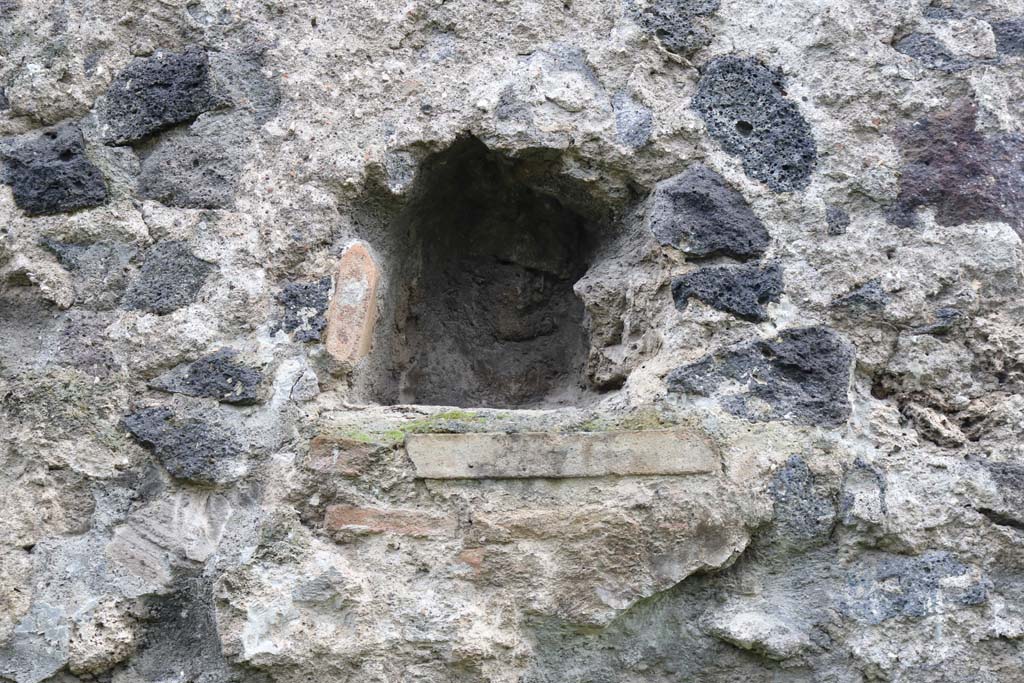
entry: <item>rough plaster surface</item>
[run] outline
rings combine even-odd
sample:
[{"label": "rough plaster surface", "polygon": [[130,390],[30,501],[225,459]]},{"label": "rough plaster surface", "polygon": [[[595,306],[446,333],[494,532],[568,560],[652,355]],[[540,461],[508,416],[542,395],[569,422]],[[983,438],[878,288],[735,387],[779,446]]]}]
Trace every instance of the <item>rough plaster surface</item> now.
[{"label": "rough plaster surface", "polygon": [[[1016,683],[1024,669],[1024,5],[1023,0],[650,0],[368,0],[322,3],[269,0],[0,0],[0,682],[5,683],[449,682],[584,683]],[[664,434],[692,435],[678,450]]]}]

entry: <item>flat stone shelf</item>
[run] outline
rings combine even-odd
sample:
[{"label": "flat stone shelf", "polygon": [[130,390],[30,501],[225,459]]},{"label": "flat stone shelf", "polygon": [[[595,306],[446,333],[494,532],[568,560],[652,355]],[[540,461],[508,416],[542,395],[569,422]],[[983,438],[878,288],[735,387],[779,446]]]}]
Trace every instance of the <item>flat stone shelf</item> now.
[{"label": "flat stone shelf", "polygon": [[380,449],[404,449],[414,468],[414,476],[423,480],[549,479],[720,474],[722,465],[713,439],[694,417],[644,407],[625,413],[610,413],[569,407],[549,409],[456,408],[451,406],[385,405],[323,405],[315,442],[320,450],[332,443],[332,459],[342,450],[351,458]]},{"label": "flat stone shelf", "polygon": [[417,478],[428,479],[576,478],[619,476],[688,475],[720,472],[720,463],[707,437],[686,428],[658,430],[562,433],[540,432],[505,433],[408,434],[405,439],[405,448],[415,467]]}]

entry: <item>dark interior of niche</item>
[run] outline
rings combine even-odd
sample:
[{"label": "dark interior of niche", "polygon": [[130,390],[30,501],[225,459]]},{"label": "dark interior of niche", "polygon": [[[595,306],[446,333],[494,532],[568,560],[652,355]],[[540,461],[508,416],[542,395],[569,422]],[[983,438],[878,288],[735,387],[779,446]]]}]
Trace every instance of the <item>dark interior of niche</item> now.
[{"label": "dark interior of niche", "polygon": [[584,306],[573,291],[573,284],[586,272],[602,230],[547,191],[537,191],[535,181],[550,175],[551,157],[542,153],[515,160],[488,148],[475,137],[465,137],[422,161],[410,199],[393,223],[392,238],[402,256],[397,277],[390,278],[389,307],[395,326],[388,380],[376,383],[388,395],[376,397],[383,402],[474,407],[544,407],[580,402],[588,393],[583,370],[589,343]]}]

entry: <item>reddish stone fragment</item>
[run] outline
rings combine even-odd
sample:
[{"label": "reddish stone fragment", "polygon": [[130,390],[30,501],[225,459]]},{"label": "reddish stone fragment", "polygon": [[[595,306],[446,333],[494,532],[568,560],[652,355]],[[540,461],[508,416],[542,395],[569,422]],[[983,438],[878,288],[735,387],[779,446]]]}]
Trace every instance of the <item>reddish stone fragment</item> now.
[{"label": "reddish stone fragment", "polygon": [[364,508],[342,505],[332,505],[327,508],[324,520],[325,529],[333,535],[389,533],[415,537],[432,537],[448,535],[455,530],[454,520],[446,515],[405,509]]},{"label": "reddish stone fragment", "polygon": [[342,437],[333,437],[321,434],[310,441],[310,452],[302,464],[308,469],[337,475],[348,478],[359,477],[371,467],[375,459],[374,455],[381,445]]},{"label": "reddish stone fragment", "polygon": [[327,314],[326,341],[327,351],[338,361],[350,364],[369,354],[377,315],[376,295],[379,278],[379,270],[366,245],[361,242],[354,242],[346,248],[341,257],[335,276],[335,283]]}]

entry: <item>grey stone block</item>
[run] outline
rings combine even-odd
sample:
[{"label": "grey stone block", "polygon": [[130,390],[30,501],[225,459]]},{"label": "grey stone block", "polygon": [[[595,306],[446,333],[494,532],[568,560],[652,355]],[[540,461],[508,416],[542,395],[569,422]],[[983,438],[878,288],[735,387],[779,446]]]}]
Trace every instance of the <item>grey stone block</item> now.
[{"label": "grey stone block", "polygon": [[537,432],[513,433],[407,434],[405,449],[414,463],[417,477],[432,479],[585,478],[597,477],[707,474],[720,472],[720,463],[707,436],[689,429],[582,433],[557,433]]}]

